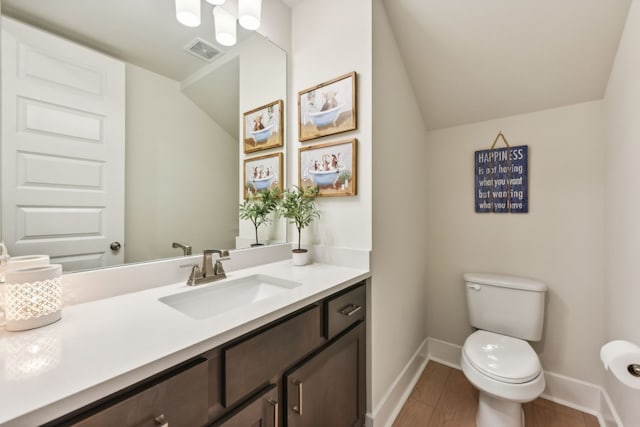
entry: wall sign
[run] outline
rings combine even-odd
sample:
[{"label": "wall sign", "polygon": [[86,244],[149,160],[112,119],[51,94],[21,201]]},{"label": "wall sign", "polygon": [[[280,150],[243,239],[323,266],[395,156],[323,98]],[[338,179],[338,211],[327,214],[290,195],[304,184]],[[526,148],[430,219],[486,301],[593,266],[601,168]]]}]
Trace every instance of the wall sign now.
[{"label": "wall sign", "polygon": [[528,213],[528,146],[524,145],[497,149],[475,151],[475,212],[482,213],[492,212],[497,213]]}]

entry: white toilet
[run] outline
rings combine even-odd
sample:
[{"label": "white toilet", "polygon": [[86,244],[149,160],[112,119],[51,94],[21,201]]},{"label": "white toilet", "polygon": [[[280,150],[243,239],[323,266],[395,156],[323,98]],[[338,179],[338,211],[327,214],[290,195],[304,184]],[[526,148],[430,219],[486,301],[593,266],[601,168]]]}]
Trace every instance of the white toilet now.
[{"label": "white toilet", "polygon": [[521,404],[536,399],[545,389],[545,379],[538,356],[527,341],[537,341],[541,339],[543,325],[546,285],[533,280],[518,277],[490,274],[468,273],[464,275],[467,299],[467,304],[471,325],[478,329],[467,338],[462,349],[461,366],[466,377],[479,391],[479,401],[476,423],[477,427],[524,427],[524,419]]}]

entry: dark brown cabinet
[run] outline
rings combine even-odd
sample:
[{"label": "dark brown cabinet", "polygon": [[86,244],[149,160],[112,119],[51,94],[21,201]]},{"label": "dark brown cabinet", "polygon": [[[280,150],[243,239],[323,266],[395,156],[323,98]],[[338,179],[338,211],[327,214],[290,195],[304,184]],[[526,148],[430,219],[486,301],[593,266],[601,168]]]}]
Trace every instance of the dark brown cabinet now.
[{"label": "dark brown cabinet", "polygon": [[365,334],[363,326],[358,326],[325,347],[313,356],[289,372],[285,374],[286,394],[286,415],[288,427],[351,427],[364,425],[365,405]]},{"label": "dark brown cabinet", "polygon": [[190,367],[139,391],[133,390],[116,403],[110,402],[106,408],[97,407],[92,414],[78,422],[70,421],[60,425],[70,425],[76,427],[128,426],[145,427],[180,426],[187,427],[200,426],[207,422],[207,364],[205,359],[195,360],[195,366]]},{"label": "dark brown cabinet", "polygon": [[279,420],[281,416],[280,412],[279,397],[277,386],[272,384],[262,391],[255,397],[250,399],[245,405],[240,406],[237,410],[226,416],[222,419],[212,424],[211,427],[248,427],[252,426],[267,427],[280,427]]},{"label": "dark brown cabinet", "polygon": [[282,322],[271,325],[264,329],[248,335],[222,348],[224,388],[223,401],[225,406],[233,405],[245,396],[265,384],[324,343],[322,334],[320,305],[315,304],[288,317]]},{"label": "dark brown cabinet", "polygon": [[184,426],[189,427],[209,426],[222,427],[311,427],[359,427],[364,425],[366,345],[365,341],[366,293],[363,282],[314,303],[181,364],[51,422],[46,427],[57,426],[91,427],[95,426],[144,427]]},{"label": "dark brown cabinet", "polygon": [[352,325],[365,320],[366,309],[366,290],[365,286],[358,286],[337,294],[327,299],[325,303],[326,337],[331,339]]}]

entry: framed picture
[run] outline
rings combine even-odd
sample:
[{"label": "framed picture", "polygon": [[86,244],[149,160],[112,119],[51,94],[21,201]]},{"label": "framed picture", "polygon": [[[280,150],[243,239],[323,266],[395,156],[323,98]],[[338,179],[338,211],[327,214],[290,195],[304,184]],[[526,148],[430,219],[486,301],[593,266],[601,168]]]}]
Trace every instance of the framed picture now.
[{"label": "framed picture", "polygon": [[243,143],[244,153],[249,153],[272,148],[283,146],[283,100],[278,100],[244,113],[243,116]]},{"label": "framed picture", "polygon": [[244,199],[248,198],[249,193],[256,194],[258,191],[277,188],[282,194],[283,188],[283,181],[282,177],[283,163],[283,153],[276,153],[243,160],[244,162]]},{"label": "framed picture", "polygon": [[298,164],[299,176],[299,186],[303,187],[315,185],[319,188],[318,196],[356,196],[357,140],[355,139],[299,148]]},{"label": "framed picture", "polygon": [[298,132],[300,141],[306,141],[329,135],[345,132],[357,129],[356,115],[356,73],[352,72],[308,89],[303,90],[298,93]]}]

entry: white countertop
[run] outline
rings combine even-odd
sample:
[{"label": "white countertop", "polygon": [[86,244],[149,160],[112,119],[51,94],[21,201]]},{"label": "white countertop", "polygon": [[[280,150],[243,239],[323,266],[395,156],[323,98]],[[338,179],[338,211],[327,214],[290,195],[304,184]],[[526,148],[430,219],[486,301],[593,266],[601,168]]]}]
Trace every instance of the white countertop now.
[{"label": "white countertop", "polygon": [[0,426],[37,425],[56,418],[183,361],[220,345],[249,331],[360,281],[370,276],[369,270],[318,263],[296,268],[287,260],[234,271],[226,275],[231,279],[257,274],[264,274],[301,283],[298,287],[252,304],[201,320],[195,320],[157,300],[161,297],[223,283],[222,281],[190,287],[183,282],[65,307],[60,321],[42,328],[21,332],[0,331]]}]

